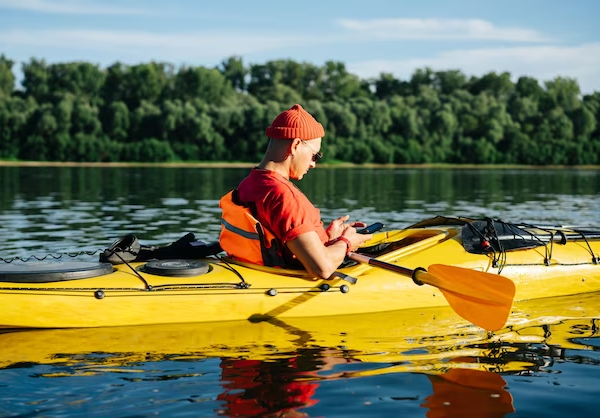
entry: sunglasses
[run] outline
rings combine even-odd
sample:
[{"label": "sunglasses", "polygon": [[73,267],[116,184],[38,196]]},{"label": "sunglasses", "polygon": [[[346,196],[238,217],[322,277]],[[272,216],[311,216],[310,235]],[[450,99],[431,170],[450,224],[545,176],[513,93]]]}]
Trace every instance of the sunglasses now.
[{"label": "sunglasses", "polygon": [[312,161],[316,163],[323,157],[323,153],[321,152],[316,152],[303,140],[301,140],[303,144],[307,146],[312,153],[313,151],[312,160]]}]

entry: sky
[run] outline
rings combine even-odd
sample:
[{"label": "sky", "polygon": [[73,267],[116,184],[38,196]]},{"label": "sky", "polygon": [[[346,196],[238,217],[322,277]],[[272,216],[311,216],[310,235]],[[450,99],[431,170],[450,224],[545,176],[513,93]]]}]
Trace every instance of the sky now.
[{"label": "sky", "polygon": [[329,60],[343,62],[349,71],[364,79],[390,73],[402,80],[408,80],[416,69],[428,67],[435,71],[459,70],[468,76],[507,72],[515,82],[521,76],[533,76],[542,83],[558,76],[576,78],[584,95],[600,90],[600,2],[596,0],[410,0],[303,0],[295,1],[249,0],[0,0],[0,53],[16,62],[14,69],[19,75],[21,63],[34,59],[43,59],[48,63],[80,61],[95,63],[104,68],[116,62],[135,64],[156,61],[176,65],[215,67],[231,56],[242,57],[245,66],[283,59],[322,65]]}]

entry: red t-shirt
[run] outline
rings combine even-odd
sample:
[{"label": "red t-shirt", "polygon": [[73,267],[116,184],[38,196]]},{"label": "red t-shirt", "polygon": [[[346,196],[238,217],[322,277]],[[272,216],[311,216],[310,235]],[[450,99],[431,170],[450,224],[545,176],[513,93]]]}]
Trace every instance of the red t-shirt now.
[{"label": "red t-shirt", "polygon": [[296,186],[277,172],[255,168],[250,173],[238,186],[238,195],[240,200],[244,202],[254,202],[256,206],[256,217],[259,221],[273,232],[283,245],[288,241],[292,240],[304,233],[315,230],[324,244],[329,239],[321,221],[320,212]]}]

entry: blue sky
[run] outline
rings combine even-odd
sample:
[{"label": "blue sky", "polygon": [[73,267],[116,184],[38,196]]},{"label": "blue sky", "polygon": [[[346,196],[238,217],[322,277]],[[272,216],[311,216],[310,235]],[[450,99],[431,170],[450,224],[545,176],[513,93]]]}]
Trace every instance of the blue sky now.
[{"label": "blue sky", "polygon": [[234,55],[243,57],[245,65],[279,59],[289,59],[321,65],[328,60],[344,62],[349,70],[363,78],[376,77],[382,72],[393,73],[397,78],[406,79],[418,68],[430,67],[435,70],[458,69],[468,75],[481,75],[491,71],[511,73],[513,80],[524,74],[545,82],[559,76],[577,78],[583,93],[600,91],[600,4],[597,0],[499,0],[455,0],[371,0],[367,1],[335,0],[274,1],[270,0],[168,0],[0,0],[0,52],[20,64],[33,57],[50,62],[83,61],[96,63],[104,67],[118,61],[130,64],[158,61],[181,65],[217,66],[222,60]]}]

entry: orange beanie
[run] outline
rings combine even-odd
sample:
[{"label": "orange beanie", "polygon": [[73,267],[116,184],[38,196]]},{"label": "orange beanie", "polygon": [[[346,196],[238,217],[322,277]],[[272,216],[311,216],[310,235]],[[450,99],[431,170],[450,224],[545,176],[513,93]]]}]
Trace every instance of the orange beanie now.
[{"label": "orange beanie", "polygon": [[292,140],[296,138],[304,140],[309,140],[323,137],[325,134],[322,124],[316,121],[313,116],[304,110],[299,104],[296,104],[289,109],[279,114],[272,123],[266,130],[267,137],[274,139],[288,139]]}]

